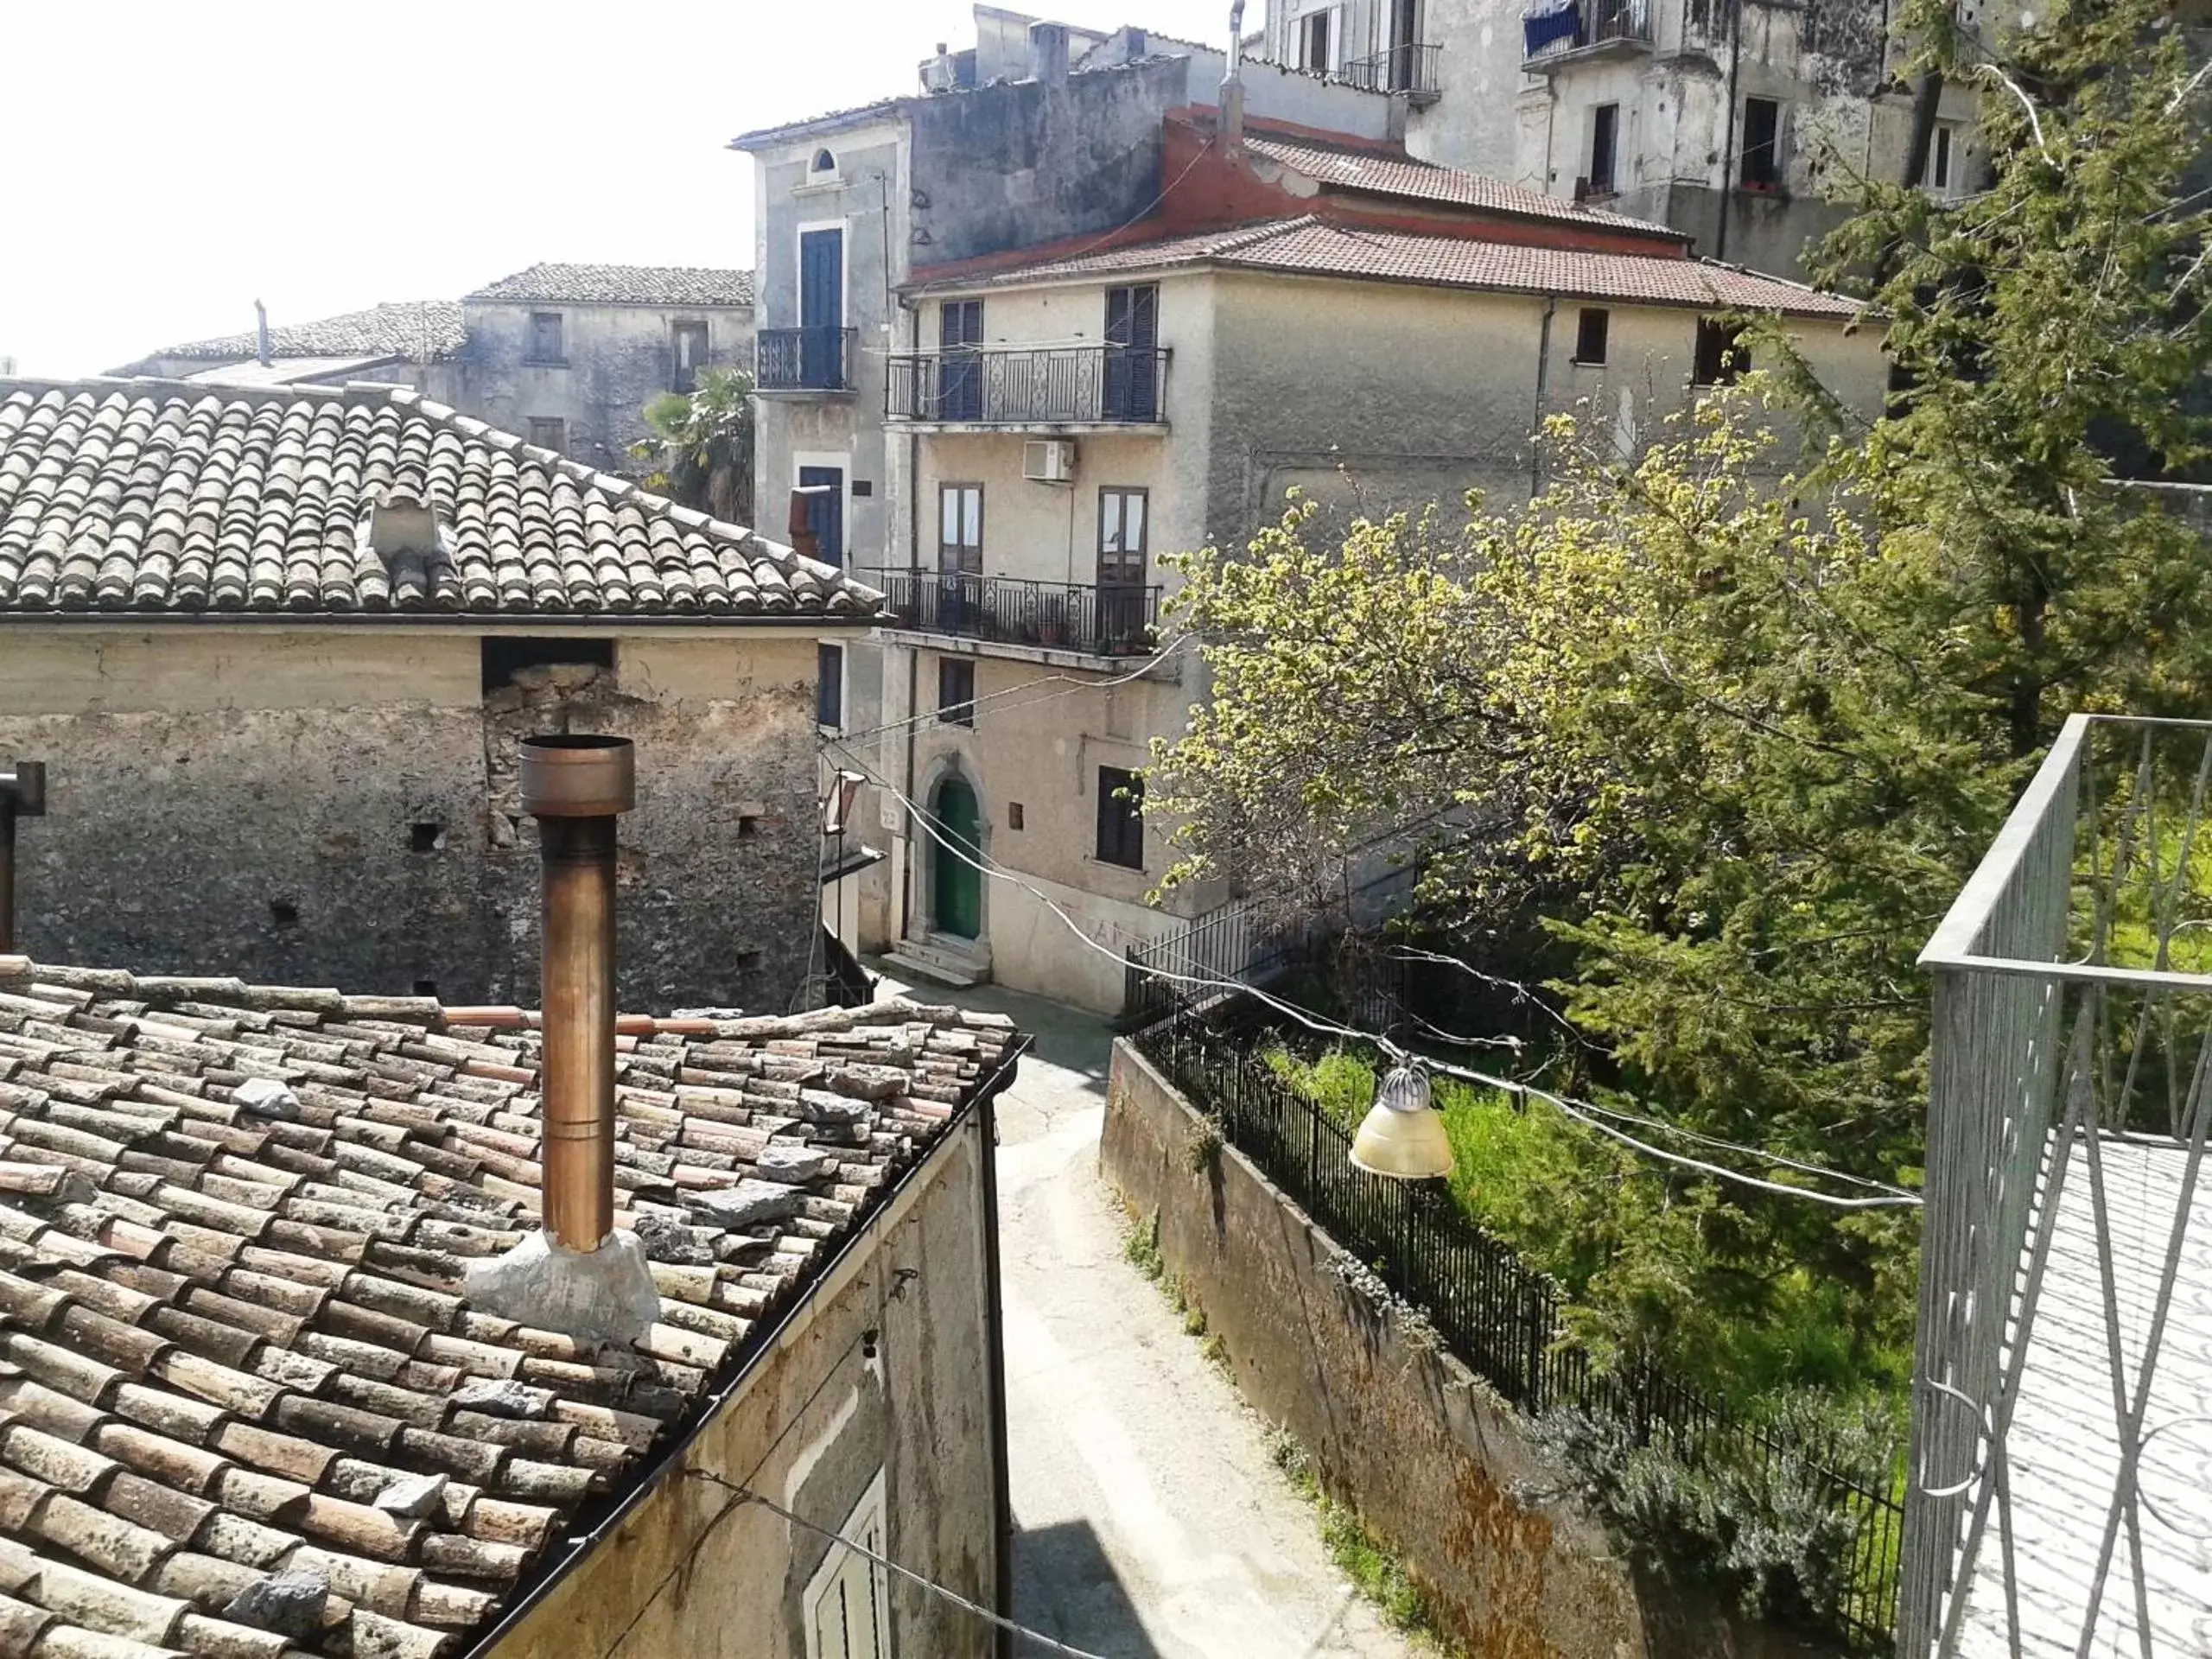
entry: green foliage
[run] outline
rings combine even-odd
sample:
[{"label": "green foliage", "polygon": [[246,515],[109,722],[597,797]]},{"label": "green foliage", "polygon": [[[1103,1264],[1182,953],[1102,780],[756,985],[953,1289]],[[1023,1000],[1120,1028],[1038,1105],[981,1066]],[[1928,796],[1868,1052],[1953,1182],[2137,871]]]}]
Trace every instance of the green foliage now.
[{"label": "green foliage", "polygon": [[1451,1655],[1460,1650],[1444,1637],[1424,1593],[1401,1557],[1371,1531],[1353,1508],[1329,1497],[1322,1489],[1307,1451],[1288,1427],[1278,1425],[1269,1429],[1265,1441],[1269,1459],[1301,1497],[1316,1507],[1325,1545],[1337,1566],[1368,1599],[1377,1605],[1395,1628],[1425,1638],[1423,1646]]},{"label": "green foliage", "polygon": [[754,424],[752,377],[737,369],[708,369],[700,372],[695,391],[690,395],[671,392],[656,397],[642,411],[652,435],[629,447],[631,457],[654,464],[645,486],[730,523],[750,524],[754,512],[753,468]]},{"label": "green foliage", "polygon": [[[1635,1102],[1694,1131],[1904,1185],[1919,1178],[1929,992],[1915,957],[2067,712],[2206,713],[2212,671],[2212,572],[2200,539],[2126,477],[2199,467],[2208,452],[2192,393],[2212,365],[2203,211],[2177,195],[2202,108],[2167,12],[2152,0],[2074,0],[2004,40],[1999,63],[1968,61],[1938,0],[1911,0],[1929,62],[1980,87],[1995,180],[1955,207],[1879,185],[1827,251],[1829,276],[1878,303],[1905,391],[1872,422],[1840,405],[1770,326],[1781,370],[1681,411],[1637,457],[1555,420],[1550,487],[1525,508],[1364,521],[1327,544],[1301,502],[1243,552],[1192,555],[1177,617],[1200,637],[1217,696],[1180,741],[1156,747],[1147,803],[1179,826],[1173,883],[1224,876],[1285,904],[1327,908],[1359,848],[1391,826],[1428,825],[1427,906],[1468,961],[1518,978],[1532,969],[1497,953],[1535,925],[1562,955],[1550,984],[1574,1037],[1543,1059],[1573,1090]],[[1910,1337],[1917,1217],[1903,1209],[1841,1214],[1499,1125],[1461,1124],[1470,1157],[1490,1158],[1480,1207],[1585,1298],[1601,1339],[1704,1357],[1707,1376],[1883,1382]],[[1751,1173],[1799,1179],[1751,1157]]]},{"label": "green foliage", "polygon": [[1148,1280],[1159,1283],[1166,1271],[1166,1263],[1160,1247],[1160,1217],[1156,1207],[1143,1221],[1134,1226],[1124,1242],[1123,1252],[1126,1260]]},{"label": "green foliage", "polygon": [[1894,1424],[1883,1417],[1813,1396],[1792,1401],[1770,1423],[1780,1448],[1764,1459],[1741,1447],[1710,1447],[1695,1458],[1685,1457],[1662,1434],[1642,1445],[1625,1422],[1570,1409],[1552,1414],[1535,1425],[1535,1438],[1564,1471],[1567,1493],[1597,1513],[1638,1565],[1708,1583],[1746,1615],[1790,1624],[1834,1628],[1864,1573],[1875,1581],[1895,1563],[1855,1559],[1853,1514],[1834,1501],[1820,1465],[1843,1474],[1867,1491],[1887,1491],[1896,1481]]},{"label": "green foliage", "polygon": [[1185,1147],[1185,1168],[1192,1174],[1205,1173],[1217,1166],[1224,1143],[1222,1128],[1217,1119],[1210,1116],[1202,1117],[1191,1131]]}]

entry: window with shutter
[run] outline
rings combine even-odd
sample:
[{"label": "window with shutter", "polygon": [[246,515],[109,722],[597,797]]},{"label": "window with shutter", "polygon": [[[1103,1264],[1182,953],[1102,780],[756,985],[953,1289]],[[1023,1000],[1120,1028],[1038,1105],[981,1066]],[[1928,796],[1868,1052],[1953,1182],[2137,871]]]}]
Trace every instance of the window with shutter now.
[{"label": "window with shutter", "polygon": [[1131,770],[1103,766],[1098,769],[1096,859],[1140,871],[1144,866],[1142,810],[1143,785],[1141,776]]}]

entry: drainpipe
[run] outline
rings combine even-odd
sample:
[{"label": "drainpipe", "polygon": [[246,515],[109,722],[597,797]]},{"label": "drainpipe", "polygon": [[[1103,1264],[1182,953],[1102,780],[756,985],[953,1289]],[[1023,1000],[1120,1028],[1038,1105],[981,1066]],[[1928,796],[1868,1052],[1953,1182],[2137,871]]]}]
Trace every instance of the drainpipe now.
[{"label": "drainpipe", "polygon": [[1243,0],[1232,0],[1230,10],[1230,39],[1227,54],[1227,71],[1219,90],[1219,131],[1224,156],[1234,157],[1241,149],[1243,130],[1245,93],[1241,76]]},{"label": "drainpipe", "polygon": [[1529,497],[1533,500],[1541,490],[1541,434],[1546,414],[1554,321],[1558,304],[1557,295],[1548,295],[1541,327],[1532,435]]},{"label": "drainpipe", "polygon": [[[907,435],[908,461],[907,485],[910,572],[910,592],[919,601],[922,567],[919,549],[920,519],[919,461],[920,435],[911,431]],[[904,796],[908,804],[915,801],[918,683],[918,650],[911,644],[904,647],[907,665],[907,715],[905,721]],[[914,865],[920,837],[918,824],[912,822],[917,808],[908,806],[907,849],[901,870],[899,936],[906,938],[913,917]],[[909,353],[919,354],[920,308],[908,302]]]},{"label": "drainpipe", "polygon": [[1739,69],[1743,20],[1742,0],[1731,0],[1732,49],[1728,80],[1728,106],[1726,122],[1719,197],[1720,211],[1714,258],[1726,259],[1732,199],[1732,179],[1735,158],[1734,145],[1738,118]]},{"label": "drainpipe", "polygon": [[618,816],[634,806],[634,756],[629,740],[604,735],[552,734],[524,739],[519,771],[523,808],[540,821],[542,881],[541,1229],[501,1258],[470,1267],[465,1284],[469,1299],[488,1313],[583,1340],[632,1342],[658,1318],[659,1301],[640,1241],[614,1226],[615,1003],[615,877]]},{"label": "drainpipe", "polygon": [[259,365],[264,368],[270,366],[272,359],[265,306],[257,299],[253,302],[257,315],[257,354]]},{"label": "drainpipe", "polygon": [[15,853],[16,817],[43,816],[45,809],[45,762],[17,760],[12,772],[0,773],[0,954],[11,954],[16,950],[15,912]]}]

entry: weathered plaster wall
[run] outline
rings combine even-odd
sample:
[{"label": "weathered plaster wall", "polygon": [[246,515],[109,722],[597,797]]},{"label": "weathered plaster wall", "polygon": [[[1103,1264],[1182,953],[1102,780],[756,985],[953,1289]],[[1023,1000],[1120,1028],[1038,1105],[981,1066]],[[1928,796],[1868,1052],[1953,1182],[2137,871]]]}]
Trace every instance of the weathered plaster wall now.
[{"label": "weathered plaster wall", "polygon": [[[675,385],[674,328],[677,323],[703,323],[709,330],[709,366],[752,366],[753,325],[750,308],[727,307],[674,308],[545,302],[515,303],[464,301],[471,385],[463,411],[527,437],[530,418],[558,418],[566,423],[566,454],[612,473],[636,474],[642,467],[624,452],[647,433],[641,414],[645,404]],[[564,360],[556,365],[529,362],[530,317],[537,311],[562,315]]]},{"label": "weathered plaster wall", "polygon": [[[980,1116],[969,1115],[869,1226],[869,1239],[816,1287],[793,1324],[635,1510],[495,1648],[496,1659],[613,1659],[615,1656],[684,1656],[686,1659],[812,1659],[803,1626],[804,1593],[832,1546],[753,1504],[731,1510],[731,1495],[702,1474],[749,1485],[818,1526],[838,1529],[882,1471],[887,1556],[986,1606],[995,1603],[995,1508],[980,1160],[991,1155]],[[902,1580],[883,1574],[892,1625],[885,1652],[984,1659],[995,1651],[989,1627]]]},{"label": "weathered plaster wall", "polygon": [[1414,155],[1509,181],[1520,180],[1518,132],[1513,102],[1526,83],[1521,72],[1522,8],[1517,0],[1426,0],[1420,39],[1437,46],[1437,102],[1408,112],[1406,137],[1407,148]]},{"label": "weathered plaster wall", "polygon": [[532,731],[612,731],[639,741],[639,807],[623,821],[620,988],[625,1007],[728,1003],[779,1012],[804,976],[815,923],[817,845],[812,745],[813,640],[805,637],[635,635],[619,640],[613,681],[574,671],[531,671],[535,690],[482,693],[479,637],[462,630],[12,626],[0,638],[0,754],[47,758],[52,769],[49,817],[26,824],[18,840],[22,945],[39,957],[406,994],[426,982],[450,1002],[536,1000],[537,829],[515,801],[514,743]]},{"label": "weathered plaster wall", "polygon": [[1202,1119],[1124,1040],[1115,1046],[1101,1149],[1101,1171],[1136,1216],[1158,1215],[1160,1255],[1224,1345],[1238,1389],[1263,1416],[1290,1429],[1306,1450],[1325,1490],[1353,1505],[1370,1528],[1405,1557],[1451,1634],[1486,1659],[1742,1659],[1820,1651],[1718,1616],[1693,1600],[1636,1580],[1590,1519],[1544,1493],[1558,1478],[1528,1443],[1521,1421],[1453,1357],[1408,1339],[1400,1321],[1358,1286],[1371,1277],[1232,1147],[1197,1172],[1188,1154]]}]

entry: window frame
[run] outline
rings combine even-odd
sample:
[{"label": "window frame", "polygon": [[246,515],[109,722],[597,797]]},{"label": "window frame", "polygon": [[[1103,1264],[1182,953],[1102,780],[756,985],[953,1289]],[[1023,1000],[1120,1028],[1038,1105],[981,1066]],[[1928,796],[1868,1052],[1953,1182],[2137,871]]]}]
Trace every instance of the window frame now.
[{"label": "window frame", "polygon": [[1938,120],[1932,129],[1929,152],[1923,169],[1922,187],[1928,194],[1938,200],[1949,200],[1955,194],[1963,129],[1961,123]]},{"label": "window frame", "polygon": [[[1144,588],[1149,573],[1150,486],[1103,485],[1098,490],[1095,572],[1097,586],[1103,588]],[[1113,550],[1109,556],[1124,563],[1134,560],[1136,572],[1133,578],[1124,571],[1109,576],[1108,569],[1108,499],[1117,501],[1121,532],[1126,533],[1128,503],[1133,499],[1139,504],[1139,531],[1136,547]]]},{"label": "window frame", "polygon": [[[563,416],[525,416],[525,439],[532,447],[549,450],[557,454],[567,455],[568,424]],[[553,442],[545,442],[543,429],[552,429]]]},{"label": "window frame", "polygon": [[[857,1571],[865,1579],[874,1642],[872,1659],[895,1659],[896,1644],[892,1627],[887,1577],[883,1568],[841,1542],[832,1543],[802,1593],[802,1611],[807,1659],[855,1659],[855,1649],[842,1637],[834,1648],[823,1641],[820,1612],[832,1593]],[[838,1531],[841,1539],[852,1539],[883,1556],[891,1558],[885,1499],[885,1475],[880,1469],[865,1493]]]},{"label": "window frame", "polygon": [[[1577,366],[1602,366],[1607,364],[1609,353],[1610,307],[1579,307],[1575,346],[1570,361]],[[1596,352],[1592,356],[1588,351],[1594,331]]]},{"label": "window frame", "polygon": [[[1620,106],[1618,101],[1609,101],[1592,105],[1591,143],[1588,177],[1589,194],[1609,195],[1618,193],[1620,135]],[[1605,141],[1601,150],[1599,142],[1601,134]],[[1599,167],[1601,154],[1604,165]]]},{"label": "window frame", "polygon": [[1697,321],[1693,354],[1692,385],[1698,389],[1713,389],[1735,384],[1751,367],[1750,352],[1742,340],[1743,326],[1726,323],[1718,318],[1700,316]]},{"label": "window frame", "polygon": [[[671,322],[671,391],[687,396],[696,391],[698,375],[711,365],[712,336],[710,324],[703,319],[683,319]],[[690,365],[687,380],[683,344],[687,336],[696,337],[699,344],[697,360]]]},{"label": "window frame", "polygon": [[[938,675],[937,716],[939,725],[963,727],[972,730],[976,723],[976,659],[957,653],[940,652],[938,658]],[[965,677],[965,697],[952,695],[958,688],[947,686],[948,677],[957,679]]]},{"label": "window frame", "polygon": [[[1783,142],[1784,106],[1782,99],[1748,94],[1745,99],[1741,118],[1741,139],[1736,161],[1736,185],[1738,188],[1762,193],[1778,193],[1783,179]],[[1764,106],[1773,111],[1772,124],[1763,143],[1755,146],[1751,137],[1752,107]],[[1758,175],[1754,177],[1753,156],[1763,152],[1764,160]]]},{"label": "window frame", "polygon": [[[941,575],[977,576],[982,575],[985,527],[985,490],[982,481],[939,481],[939,508],[938,517],[938,570]],[[951,496],[973,492],[975,540],[971,550],[965,543],[948,543],[945,537],[947,501]],[[948,564],[947,553],[957,547],[957,557]],[[958,529],[966,530],[964,502]]]},{"label": "window frame", "polygon": [[[1137,770],[1103,766],[1096,767],[1097,790],[1095,861],[1142,873],[1144,868],[1143,779]],[[1129,791],[1128,800],[1118,798],[1122,791]]]},{"label": "window frame", "polygon": [[[561,311],[532,310],[528,314],[524,359],[525,365],[567,367],[565,316]],[[555,349],[550,355],[543,352],[542,337],[547,324],[550,325]]]},{"label": "window frame", "polygon": [[817,645],[816,719],[818,728],[839,733],[843,730],[842,715],[846,700],[845,676],[848,659],[844,645],[821,640]]},{"label": "window frame", "polygon": [[[1342,64],[1342,7],[1330,4],[1301,13],[1294,22],[1298,35],[1296,46],[1296,67],[1309,73],[1330,75],[1338,73]],[[1318,24],[1322,62],[1311,61]]]}]

